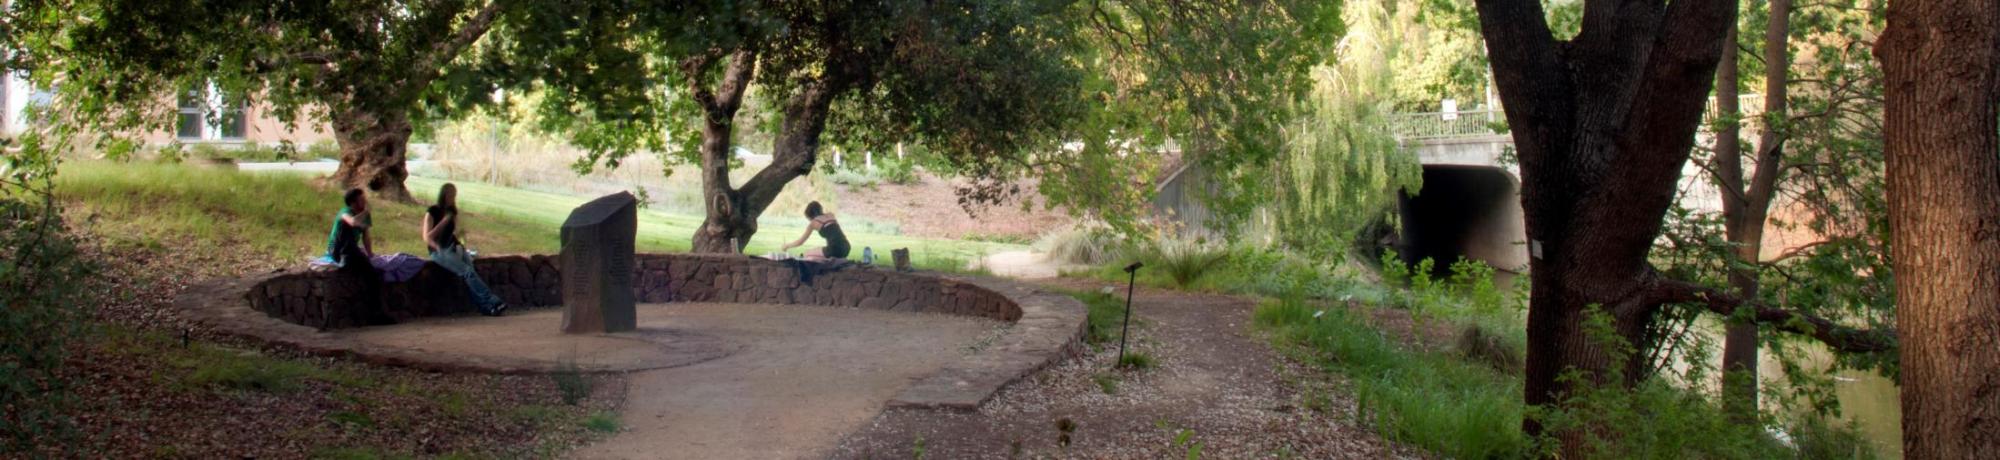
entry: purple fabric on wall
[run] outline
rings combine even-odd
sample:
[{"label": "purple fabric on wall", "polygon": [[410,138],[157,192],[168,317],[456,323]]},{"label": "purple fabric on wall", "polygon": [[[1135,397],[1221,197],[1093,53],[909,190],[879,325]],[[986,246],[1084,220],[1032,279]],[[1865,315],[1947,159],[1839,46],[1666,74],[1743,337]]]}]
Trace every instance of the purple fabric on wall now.
[{"label": "purple fabric on wall", "polygon": [[385,282],[402,282],[413,278],[422,268],[427,261],[422,258],[404,253],[396,253],[388,255],[377,255],[371,258],[371,262],[381,273]]}]

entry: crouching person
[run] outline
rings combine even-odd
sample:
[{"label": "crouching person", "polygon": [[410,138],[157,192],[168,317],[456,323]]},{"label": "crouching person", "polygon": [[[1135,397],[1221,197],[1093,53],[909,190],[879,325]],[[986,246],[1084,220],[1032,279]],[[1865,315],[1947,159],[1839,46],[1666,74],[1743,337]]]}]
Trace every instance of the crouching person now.
[{"label": "crouching person", "polygon": [[421,233],[429,251],[432,262],[459,276],[467,287],[474,303],[481,313],[488,316],[499,316],[509,307],[492,292],[475,271],[471,254],[458,238],[459,213],[456,207],[456,186],[448,182],[441,187],[435,204],[427,209],[422,225]]}]

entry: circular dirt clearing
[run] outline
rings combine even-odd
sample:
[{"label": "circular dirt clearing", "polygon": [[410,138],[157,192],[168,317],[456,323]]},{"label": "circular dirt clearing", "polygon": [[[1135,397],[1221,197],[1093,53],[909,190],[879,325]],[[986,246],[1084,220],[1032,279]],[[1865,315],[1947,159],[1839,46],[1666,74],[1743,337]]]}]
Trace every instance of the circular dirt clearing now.
[{"label": "circular dirt clearing", "polygon": [[666,318],[672,310],[686,305],[644,305],[639,310],[643,326],[634,332],[610,334],[561,334],[562,312],[557,310],[531,311],[497,318],[479,317],[458,317],[422,320],[399,325],[342,330],[334,334],[365,344],[409,350],[441,356],[469,356],[497,359],[527,360],[557,368],[627,371],[636,371],[682,366],[727,356],[739,347],[726,340]]},{"label": "circular dirt clearing", "polygon": [[987,319],[935,314],[915,314],[859,309],[768,305],[695,303],[640,306],[641,329],[700,330],[737,348],[727,356],[691,365],[633,373],[620,419],[625,430],[613,438],[575,453],[578,458],[795,458],[824,456],[840,437],[865,423],[906,386],[974,353],[1005,330],[1008,323]]}]

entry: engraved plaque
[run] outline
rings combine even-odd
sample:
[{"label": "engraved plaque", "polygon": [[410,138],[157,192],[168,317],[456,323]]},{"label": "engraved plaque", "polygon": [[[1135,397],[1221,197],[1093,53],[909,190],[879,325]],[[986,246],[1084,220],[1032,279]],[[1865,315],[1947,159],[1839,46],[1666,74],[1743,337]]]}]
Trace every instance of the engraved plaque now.
[{"label": "engraved plaque", "polygon": [[565,306],[563,332],[577,334],[632,331],[636,328],[635,296],[632,284],[636,230],[636,199],[628,193],[621,192],[596,199],[576,208],[561,228],[561,251],[562,297]]}]

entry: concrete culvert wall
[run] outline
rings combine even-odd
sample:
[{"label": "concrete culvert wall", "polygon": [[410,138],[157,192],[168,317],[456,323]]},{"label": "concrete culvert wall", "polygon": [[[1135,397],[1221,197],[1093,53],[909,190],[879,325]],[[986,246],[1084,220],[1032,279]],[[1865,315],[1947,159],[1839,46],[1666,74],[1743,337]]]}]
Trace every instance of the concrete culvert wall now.
[{"label": "concrete culvert wall", "polygon": [[1528,261],[1518,184],[1511,174],[1499,168],[1480,166],[1428,165],[1423,167],[1423,189],[1415,196],[1404,195],[1398,200],[1402,227],[1397,249],[1407,262],[1414,263],[1428,257],[1434,261],[1433,276],[1448,276],[1450,264],[1462,257],[1484,261],[1500,270],[1519,271],[1524,269]]}]

